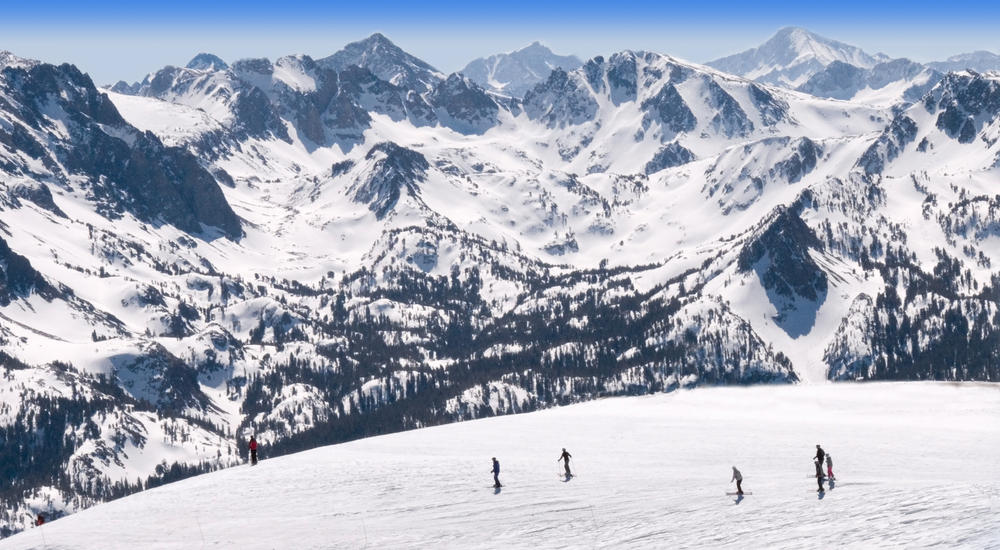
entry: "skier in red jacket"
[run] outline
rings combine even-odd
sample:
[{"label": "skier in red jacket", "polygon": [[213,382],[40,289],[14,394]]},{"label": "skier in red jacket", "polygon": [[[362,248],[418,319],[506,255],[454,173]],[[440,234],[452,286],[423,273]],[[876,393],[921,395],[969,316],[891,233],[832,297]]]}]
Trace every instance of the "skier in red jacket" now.
[{"label": "skier in red jacket", "polygon": [[249,444],[250,456],[251,461],[251,465],[257,465],[257,442],[255,436],[251,436]]}]

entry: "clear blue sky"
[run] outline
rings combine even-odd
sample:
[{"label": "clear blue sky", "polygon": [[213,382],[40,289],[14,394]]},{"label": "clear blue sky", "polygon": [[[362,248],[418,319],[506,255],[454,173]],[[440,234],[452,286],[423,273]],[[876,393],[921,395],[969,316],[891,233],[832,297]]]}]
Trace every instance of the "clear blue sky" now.
[{"label": "clear blue sky", "polygon": [[380,31],[406,50],[445,72],[458,71],[475,58],[520,48],[537,39],[559,54],[575,54],[584,59],[627,49],[657,51],[699,63],[757,46],[785,25],[799,26],[868,51],[925,62],[975,50],[1000,51],[1000,2],[962,3],[840,0],[827,2],[800,0],[763,3],[743,0],[718,0],[707,2],[636,1],[628,2],[499,0],[492,2],[422,2],[411,0],[342,1],[280,0],[226,0],[221,2],[180,0],[170,2],[41,0],[0,7],[0,47],[21,56],[52,63],[73,62],[100,84],[134,80],[167,64],[182,65],[199,52],[215,53],[228,62],[245,57],[276,57],[303,52],[319,59],[349,43]]}]

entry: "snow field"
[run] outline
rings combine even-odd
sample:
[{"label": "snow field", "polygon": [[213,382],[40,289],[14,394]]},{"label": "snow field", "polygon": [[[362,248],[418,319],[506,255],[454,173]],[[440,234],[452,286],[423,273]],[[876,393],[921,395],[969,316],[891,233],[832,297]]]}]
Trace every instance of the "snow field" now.
[{"label": "snow field", "polygon": [[[1000,469],[995,458],[1000,452],[1000,386],[989,384],[881,383],[701,389],[642,397],[609,399],[529,414],[480,420],[368,439],[263,461],[256,467],[241,466],[145,492],[54,521],[36,529],[0,541],[0,549],[387,548],[816,548],[832,546],[874,548],[987,548],[1000,546]],[[818,496],[811,472],[816,443],[833,455],[837,486]],[[754,492],[740,502],[727,496],[733,464],[744,474],[744,490]],[[572,454],[575,477],[566,482],[557,459],[563,446]],[[492,489],[490,456],[501,460],[503,489]]]}]

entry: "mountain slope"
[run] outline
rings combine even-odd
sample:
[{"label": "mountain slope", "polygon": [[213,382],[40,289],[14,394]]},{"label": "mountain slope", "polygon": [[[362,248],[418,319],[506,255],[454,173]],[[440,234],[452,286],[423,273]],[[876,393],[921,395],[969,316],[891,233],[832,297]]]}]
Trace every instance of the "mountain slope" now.
[{"label": "mountain slope", "polygon": [[[69,549],[106,548],[121,545],[154,549],[196,545],[270,549],[276,540],[293,547],[494,548],[620,547],[661,549],[664,545],[698,548],[817,548],[830,543],[815,537],[816,514],[838,518],[831,529],[843,544],[854,546],[915,546],[952,543],[985,548],[1000,543],[996,504],[987,496],[999,489],[993,460],[1000,438],[994,418],[1000,411],[996,392],[988,386],[928,384],[855,385],[708,389],[642,398],[611,399],[532,414],[476,421],[374,438],[273,459],[172,484],[58,520],[1,542],[0,548],[37,548],[44,544]],[[837,481],[818,497],[810,458],[819,442],[832,457]],[[733,465],[742,470],[744,491],[754,493],[741,499],[727,495]],[[573,478],[566,480],[556,459],[564,446],[572,455]],[[502,489],[491,488],[490,457],[500,460]],[[909,468],[899,469],[898,457],[905,454]],[[916,480],[910,470],[923,472]]]}]

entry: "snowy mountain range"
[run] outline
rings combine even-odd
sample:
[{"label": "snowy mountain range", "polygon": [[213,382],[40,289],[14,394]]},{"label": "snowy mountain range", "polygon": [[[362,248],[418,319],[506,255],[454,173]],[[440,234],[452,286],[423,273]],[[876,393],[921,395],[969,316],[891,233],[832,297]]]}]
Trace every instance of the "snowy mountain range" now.
[{"label": "snowy mountain range", "polygon": [[[226,62],[204,53],[184,67],[165,67],[136,84],[100,89],[78,69],[0,55],[0,382],[3,533],[23,529],[40,508],[56,516],[176,479],[237,464],[251,433],[269,456],[400,430],[538,409],[613,395],[635,395],[703,385],[871,380],[997,380],[1000,320],[997,177],[1000,173],[1000,75],[963,70],[932,77],[921,67],[854,53],[839,60],[837,42],[813,47],[811,61],[759,47],[756,60],[784,74],[782,83],[855,93],[848,101],[824,98],[651,52],[626,51],[592,58],[575,69],[555,68],[522,96],[486,89],[467,74],[444,75],[377,34],[323,59],[302,55]],[[889,88],[902,100],[862,102],[863,91]],[[789,31],[785,39],[800,47],[810,36]]]},{"label": "snowy mountain range", "polygon": [[759,47],[709,62],[709,66],[763,83],[771,84],[801,91],[819,97],[857,101],[864,104],[885,106],[916,102],[948,72],[970,70],[981,72],[1000,70],[1000,56],[984,51],[954,56],[945,61],[922,64],[903,58],[891,59],[883,54],[870,55],[859,48],[826,38],[802,28],[785,27]]}]

